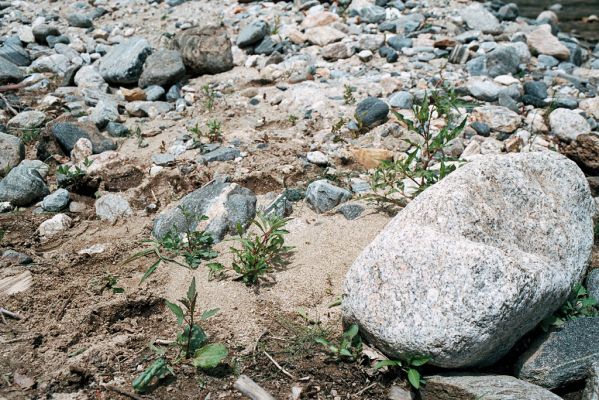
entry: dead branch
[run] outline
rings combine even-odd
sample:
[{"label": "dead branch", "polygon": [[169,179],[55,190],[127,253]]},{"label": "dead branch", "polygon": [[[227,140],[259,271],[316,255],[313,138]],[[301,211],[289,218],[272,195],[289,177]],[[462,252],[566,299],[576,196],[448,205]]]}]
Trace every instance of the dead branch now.
[{"label": "dead branch", "polygon": [[265,351],[263,351],[264,353],[275,366],[282,372],[287,376],[292,379],[295,380],[295,377],[278,364],[278,362],[273,358]]},{"label": "dead branch", "polygon": [[236,389],[246,396],[252,400],[276,400],[271,395],[256,383],[252,379],[245,375],[240,375],[234,384],[235,389]]}]

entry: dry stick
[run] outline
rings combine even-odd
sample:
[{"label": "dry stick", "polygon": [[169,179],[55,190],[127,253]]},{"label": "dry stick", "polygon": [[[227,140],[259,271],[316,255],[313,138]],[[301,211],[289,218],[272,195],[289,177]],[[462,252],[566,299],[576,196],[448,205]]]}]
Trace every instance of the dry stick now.
[{"label": "dry stick", "polygon": [[250,378],[248,376],[241,374],[234,384],[234,388],[252,400],[274,400],[276,399],[272,396]]},{"label": "dry stick", "polygon": [[102,387],[120,394],[127,397],[131,398],[135,400],[143,400],[145,399],[135,394],[122,389],[115,386],[104,384]]},{"label": "dry stick", "polygon": [[295,380],[295,377],[278,364],[276,360],[274,360],[265,350],[264,353],[275,366],[287,376],[292,379]]},{"label": "dry stick", "polygon": [[21,320],[23,317],[17,314],[3,308],[0,308],[0,314],[5,315],[9,317],[17,320]]},{"label": "dry stick", "polygon": [[30,81],[30,82],[14,84],[4,85],[5,86],[0,86],[0,92],[4,92],[21,89],[32,85],[37,82]]},{"label": "dry stick", "polygon": [[63,304],[56,317],[57,322],[58,321],[62,320],[67,308],[69,305],[73,297],[74,293],[71,293],[64,303]]},{"label": "dry stick", "polygon": [[378,383],[376,382],[375,382],[371,384],[362,389],[354,394],[355,396],[359,396],[368,390],[373,387]]}]

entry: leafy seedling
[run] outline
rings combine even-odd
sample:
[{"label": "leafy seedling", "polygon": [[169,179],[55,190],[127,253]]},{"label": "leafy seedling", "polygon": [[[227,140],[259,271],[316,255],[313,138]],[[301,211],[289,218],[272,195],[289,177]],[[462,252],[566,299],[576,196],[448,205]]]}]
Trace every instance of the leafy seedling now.
[{"label": "leafy seedling", "polygon": [[587,290],[579,283],[577,283],[566,301],[555,313],[545,319],[541,323],[541,327],[544,331],[548,331],[552,327],[561,327],[567,322],[582,317],[592,317],[599,316],[599,304],[596,298],[590,297]]},{"label": "leafy seedling", "polygon": [[357,324],[352,324],[343,334],[341,340],[337,345],[325,338],[318,338],[314,341],[324,346],[335,361],[355,361],[358,357],[362,349],[362,341],[359,332],[359,328]]},{"label": "leafy seedling", "polygon": [[212,249],[214,241],[211,235],[204,231],[195,230],[196,225],[208,219],[205,215],[197,216],[183,207],[179,207],[185,220],[184,227],[181,231],[174,227],[161,239],[155,239],[144,241],[152,246],[148,249],[140,251],[124,261],[124,264],[143,257],[150,257],[155,260],[142,277],[141,283],[151,276],[162,263],[171,263],[192,270],[197,269],[204,260],[209,260],[218,256],[218,252]]},{"label": "leafy seedling", "polygon": [[380,369],[384,367],[396,368],[402,371],[406,374],[408,381],[412,387],[418,390],[425,382],[417,368],[421,367],[429,361],[430,357],[421,356],[407,359],[405,360],[390,360],[392,359],[378,361],[375,365],[375,369]]},{"label": "leafy seedling", "polygon": [[216,93],[215,90],[209,85],[207,84],[202,86],[202,92],[204,96],[204,105],[207,110],[207,111],[211,112],[213,110],[215,102],[216,97]]},{"label": "leafy seedling", "polygon": [[355,96],[354,98],[353,93],[354,89],[351,86],[346,84],[345,86],[344,84],[344,90],[343,94],[344,102],[345,105],[351,105],[355,103],[356,101]]},{"label": "leafy seedling", "polygon": [[289,232],[283,228],[289,220],[273,215],[267,215],[260,214],[251,222],[251,226],[257,227],[258,233],[247,231],[245,233],[241,225],[237,226],[238,236],[237,241],[241,244],[240,248],[230,247],[234,257],[232,265],[232,269],[238,274],[240,278],[247,286],[257,284],[260,278],[274,268],[285,264],[285,256],[289,254],[293,247],[285,246],[285,237]]},{"label": "leafy seedling", "polygon": [[[407,151],[404,158],[394,161],[382,161],[371,176],[370,186],[374,194],[366,197],[380,204],[389,204],[404,207],[408,198],[416,196],[427,188],[447,176],[456,169],[457,160],[445,153],[450,142],[461,134],[468,119],[464,117],[456,124],[454,114],[464,103],[459,100],[452,89],[446,91],[434,91],[431,95],[425,94],[423,101],[413,106],[414,119],[410,119],[395,111],[393,113],[399,121],[405,125],[408,129],[419,137],[419,141],[406,140],[410,147]],[[431,126],[434,116],[444,119],[444,126],[439,130],[435,132]],[[407,192],[406,182],[414,189]]]}]

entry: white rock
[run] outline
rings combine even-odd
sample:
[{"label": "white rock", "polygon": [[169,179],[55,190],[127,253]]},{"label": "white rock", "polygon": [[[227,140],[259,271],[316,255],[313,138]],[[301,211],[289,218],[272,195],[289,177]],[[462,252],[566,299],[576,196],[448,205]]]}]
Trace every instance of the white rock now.
[{"label": "white rock", "polygon": [[116,221],[119,218],[132,215],[133,213],[128,201],[123,196],[116,194],[110,193],[104,195],[97,200],[96,199],[95,205],[96,215],[102,220],[106,220],[112,222]]},{"label": "white rock", "polygon": [[56,214],[56,215],[40,224],[39,228],[38,228],[40,236],[44,238],[49,238],[58,234],[65,231],[72,226],[72,219],[65,214]]},{"label": "white rock", "polygon": [[595,206],[585,177],[575,163],[554,152],[540,152],[478,157],[421,194],[399,213],[361,254],[347,273],[342,311],[347,323],[358,323],[362,334],[388,355],[395,358],[415,354],[432,356],[431,364],[448,368],[488,365],[502,357],[519,339],[564,302],[574,284],[582,278],[591,255]]},{"label": "white rock", "polygon": [[74,163],[80,163],[92,156],[93,152],[92,148],[93,148],[92,142],[86,138],[79,138],[75,144],[71,152],[71,158]]},{"label": "white rock", "polygon": [[318,165],[324,166],[328,165],[329,162],[327,156],[323,153],[319,151],[315,151],[311,152],[307,152],[307,159],[310,163]]},{"label": "white rock", "polygon": [[558,108],[551,112],[549,116],[549,122],[552,132],[560,139],[566,142],[569,142],[576,139],[577,136],[583,134],[587,134],[591,132],[591,128],[587,120],[575,111],[563,108]]},{"label": "white rock", "polygon": [[515,131],[520,126],[521,120],[521,116],[507,108],[500,106],[487,105],[485,106],[476,108],[473,113],[474,119],[485,123],[493,130],[497,131],[510,133]]}]

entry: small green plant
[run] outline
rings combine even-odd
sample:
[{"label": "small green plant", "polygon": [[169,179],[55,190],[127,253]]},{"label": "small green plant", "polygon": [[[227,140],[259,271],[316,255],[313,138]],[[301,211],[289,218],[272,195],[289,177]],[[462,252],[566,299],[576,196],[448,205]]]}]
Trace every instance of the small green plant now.
[{"label": "small green plant", "polygon": [[[146,392],[154,381],[159,381],[169,375],[175,375],[173,366],[184,360],[191,360],[191,364],[198,369],[207,370],[216,368],[228,355],[228,349],[221,343],[208,343],[208,338],[201,326],[197,324],[196,313],[198,295],[194,277],[187,291],[186,297],[179,300],[182,306],[165,300],[165,304],[177,319],[177,324],[183,328],[169,348],[159,348],[152,345],[151,347],[160,357],[141,373],[132,383],[135,391]],[[219,309],[212,309],[203,312],[199,317],[199,321],[205,321],[218,313]],[[170,347],[178,350],[174,358],[168,358],[167,353]]]},{"label": "small green plant", "polygon": [[207,84],[202,86],[202,92],[204,96],[204,105],[206,109],[210,112],[213,110],[215,102],[216,96],[216,94],[215,90],[209,85]]},{"label": "small green plant", "polygon": [[422,357],[415,357],[404,360],[390,360],[392,359],[378,361],[375,365],[375,369],[379,369],[384,367],[397,368],[404,372],[406,374],[408,381],[412,387],[418,390],[426,382],[422,378],[418,368],[427,363],[430,359],[430,357],[420,356]]},{"label": "small green plant", "polygon": [[138,125],[135,130],[134,134],[136,138],[138,148],[144,148],[148,147],[149,144],[146,142],[144,140],[141,129]]},{"label": "small green plant", "polygon": [[118,285],[118,277],[113,275],[109,273],[106,273],[103,278],[104,288],[111,290],[114,294],[117,294],[124,293],[124,289],[119,286]]},{"label": "small green plant", "polygon": [[[454,123],[454,114],[462,104],[457,98],[453,90],[443,91],[434,91],[430,96],[425,94],[423,101],[413,106],[414,120],[408,119],[398,112],[392,111],[398,120],[406,125],[409,130],[418,136],[418,141],[406,140],[410,146],[405,158],[394,161],[383,161],[371,176],[370,186],[374,193],[369,197],[377,202],[404,206],[407,198],[416,196],[428,187],[434,184],[455,170],[457,160],[449,156],[445,152],[448,143],[461,134],[467,121],[465,117],[458,123]],[[431,126],[433,117],[444,118],[444,126],[436,133]],[[413,193],[407,193],[404,181],[408,180],[414,188]],[[401,198],[397,198],[396,194],[400,194]]]},{"label": "small green plant", "polygon": [[244,231],[240,224],[237,227],[239,238],[236,240],[241,244],[240,248],[230,247],[234,257],[232,264],[232,269],[238,274],[240,278],[247,286],[257,284],[260,278],[269,272],[274,268],[285,264],[285,258],[293,248],[285,245],[285,237],[289,232],[283,228],[289,220],[273,215],[264,215],[260,214],[251,222],[251,226],[257,227],[258,232]]},{"label": "small green plant", "polygon": [[220,121],[213,119],[208,121],[207,125],[208,129],[208,133],[207,135],[209,142],[213,143],[218,142],[222,142],[223,138],[222,137],[222,125]]},{"label": "small green plant", "polygon": [[276,35],[280,32],[281,20],[279,15],[275,15],[273,23],[271,30],[271,35]]},{"label": "small green plant", "polygon": [[36,141],[40,139],[41,133],[41,128],[22,128],[21,133],[21,138],[23,142],[23,143],[28,144]]},{"label": "small green plant", "polygon": [[335,361],[356,361],[362,350],[362,341],[359,332],[359,328],[357,324],[352,324],[343,334],[340,342],[336,344],[325,338],[321,337],[315,339],[316,343],[323,345]]},{"label": "small green plant", "polygon": [[561,327],[568,321],[570,321],[580,317],[590,317],[599,316],[599,304],[596,298],[590,297],[586,289],[579,283],[577,283],[566,301],[555,313],[545,319],[541,323],[541,328],[547,332],[552,327]]},{"label": "small green plant", "polygon": [[355,96],[354,98],[353,93],[354,89],[351,86],[346,84],[345,86],[344,84],[344,91],[343,96],[345,105],[351,105],[355,103],[356,101]]},{"label": "small green plant", "polygon": [[80,168],[79,166],[75,166],[61,165],[56,170],[57,174],[62,176],[59,182],[59,187],[68,187],[73,186],[79,184],[86,175],[87,174],[86,169],[90,167],[93,163],[93,161],[86,158],[83,162],[85,169]]},{"label": "small green plant", "polygon": [[298,117],[292,114],[290,114],[287,119],[291,126],[295,126],[296,124],[299,119]]},{"label": "small green plant", "polygon": [[193,214],[187,209],[179,207],[185,219],[184,228],[180,230],[174,227],[165,235],[160,239],[149,240],[145,242],[151,244],[151,248],[138,252],[123,262],[125,264],[142,257],[153,257],[155,261],[144,274],[141,280],[143,282],[154,273],[161,263],[171,263],[192,270],[197,269],[204,260],[209,260],[215,258],[219,253],[212,249],[214,241],[211,235],[204,231],[199,231],[194,229],[196,225],[208,219],[205,215],[197,216]]},{"label": "small green plant", "polygon": [[340,133],[341,131],[341,130],[346,123],[347,122],[344,117],[340,117],[337,121],[332,127],[330,132],[336,135]]}]

